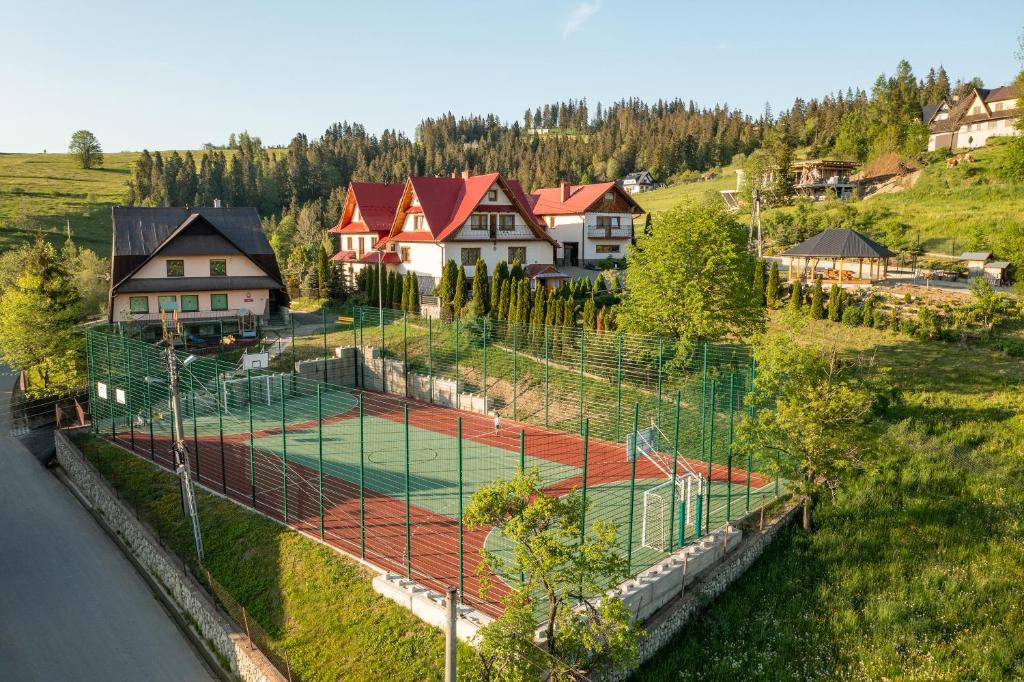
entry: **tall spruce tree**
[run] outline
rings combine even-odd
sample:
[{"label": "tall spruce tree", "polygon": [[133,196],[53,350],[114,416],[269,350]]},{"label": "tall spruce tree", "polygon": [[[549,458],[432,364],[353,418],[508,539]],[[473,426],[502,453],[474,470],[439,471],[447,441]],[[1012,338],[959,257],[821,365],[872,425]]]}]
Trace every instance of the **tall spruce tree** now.
[{"label": "tall spruce tree", "polygon": [[833,284],[830,290],[828,300],[828,307],[827,316],[830,321],[838,322],[841,318],[842,312],[842,289],[837,284]]},{"label": "tall spruce tree", "polygon": [[773,261],[770,267],[764,297],[768,307],[774,308],[778,305],[779,299],[780,282],[779,271],[777,262]]},{"label": "tall spruce tree", "polygon": [[765,305],[766,301],[765,261],[759,258],[755,263],[753,285],[754,294],[761,305]]},{"label": "tall spruce tree", "polygon": [[453,311],[456,316],[461,316],[462,310],[465,306],[466,302],[466,278],[464,268],[457,266],[457,270],[456,274],[452,304]]},{"label": "tall spruce tree", "polygon": [[511,302],[511,290],[510,281],[506,279],[501,282],[501,291],[498,297],[498,302],[496,316],[499,320],[509,320],[509,309]]},{"label": "tall spruce tree", "polygon": [[590,330],[597,330],[597,310],[593,297],[588,297],[583,309],[583,328]]},{"label": "tall spruce tree", "polygon": [[796,313],[800,313],[802,311],[803,299],[804,294],[802,285],[800,281],[796,280],[792,284],[789,302],[790,310]]},{"label": "tall spruce tree", "polygon": [[826,316],[823,304],[823,294],[822,279],[819,277],[815,279],[812,291],[811,300],[810,314],[813,319],[822,319]]},{"label": "tall spruce tree", "polygon": [[501,310],[501,302],[502,286],[509,278],[509,273],[506,261],[501,260],[496,264],[492,279],[490,289],[490,302],[489,309],[492,316],[501,319],[507,319],[508,307],[506,304],[504,311]]},{"label": "tall spruce tree", "polygon": [[482,317],[488,315],[490,304],[490,298],[488,285],[489,281],[488,269],[484,260],[481,258],[476,261],[472,285],[471,311],[475,316]]}]

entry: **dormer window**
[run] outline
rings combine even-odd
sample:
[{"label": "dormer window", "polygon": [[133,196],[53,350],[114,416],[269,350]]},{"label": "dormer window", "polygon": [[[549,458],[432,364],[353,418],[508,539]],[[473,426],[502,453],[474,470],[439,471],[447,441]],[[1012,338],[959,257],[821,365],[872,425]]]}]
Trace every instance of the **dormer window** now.
[{"label": "dormer window", "polygon": [[496,202],[498,193],[497,189],[490,189],[487,193],[487,200],[490,202]]},{"label": "dormer window", "polygon": [[614,199],[614,192],[610,191],[604,193],[604,201],[609,202],[613,201]]},{"label": "dormer window", "polygon": [[422,214],[418,214],[413,216],[413,230],[424,230],[424,220]]},{"label": "dormer window", "polygon": [[180,259],[168,259],[166,262],[166,275],[168,278],[185,277],[184,266],[184,261]]}]

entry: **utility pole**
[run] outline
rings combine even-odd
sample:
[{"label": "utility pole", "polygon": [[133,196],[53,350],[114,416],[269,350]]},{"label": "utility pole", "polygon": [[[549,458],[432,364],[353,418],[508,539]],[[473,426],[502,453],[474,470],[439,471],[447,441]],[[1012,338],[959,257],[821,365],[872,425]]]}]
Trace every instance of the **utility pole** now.
[{"label": "utility pole", "polygon": [[190,472],[187,446],[185,442],[183,420],[180,407],[178,367],[173,344],[178,329],[177,311],[174,311],[172,324],[168,326],[166,316],[161,312],[163,337],[165,343],[169,380],[169,389],[173,419],[174,433],[172,451],[175,470],[180,480],[180,490],[182,498],[183,511],[191,520],[197,556],[200,563],[204,562],[204,554],[195,494]]},{"label": "utility pole", "polygon": [[761,218],[761,197],[759,189],[754,191],[754,200],[757,228],[757,256],[759,259],[763,257],[763,244]]}]

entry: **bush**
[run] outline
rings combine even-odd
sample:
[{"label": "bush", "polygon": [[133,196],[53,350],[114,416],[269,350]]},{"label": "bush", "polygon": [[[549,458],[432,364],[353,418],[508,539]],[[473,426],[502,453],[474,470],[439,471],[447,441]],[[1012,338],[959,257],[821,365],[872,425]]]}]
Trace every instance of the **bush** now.
[{"label": "bush", "polygon": [[888,326],[889,318],[887,311],[883,308],[874,308],[872,316],[872,326],[878,329],[884,329]]},{"label": "bush", "polygon": [[898,326],[898,330],[903,333],[911,336],[915,336],[917,331],[917,326],[915,322],[909,318],[899,319]]},{"label": "bush", "polygon": [[862,322],[862,312],[860,308],[853,305],[849,305],[844,309],[842,316],[842,323],[851,326],[859,326]]}]

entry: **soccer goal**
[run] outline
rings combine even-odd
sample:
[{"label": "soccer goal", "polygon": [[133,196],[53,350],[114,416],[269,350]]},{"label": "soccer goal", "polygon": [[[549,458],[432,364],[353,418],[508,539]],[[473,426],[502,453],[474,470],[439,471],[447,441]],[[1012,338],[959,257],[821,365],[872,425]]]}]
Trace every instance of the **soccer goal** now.
[{"label": "soccer goal", "polygon": [[673,480],[668,480],[645,491],[643,497],[643,509],[641,533],[641,547],[667,552],[669,546],[670,533],[674,531],[677,537],[675,545],[680,546],[685,543],[688,528],[695,528],[699,511],[698,506],[703,490],[703,476],[688,472],[676,477],[674,497],[673,495]]},{"label": "soccer goal", "polygon": [[247,407],[251,396],[252,405],[264,404],[270,406],[281,400],[280,373],[254,375],[247,377],[224,379],[221,385],[221,403],[225,412],[230,414],[235,410],[240,410]]}]

